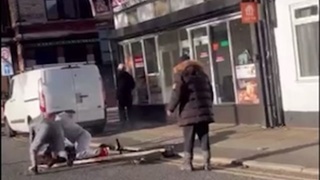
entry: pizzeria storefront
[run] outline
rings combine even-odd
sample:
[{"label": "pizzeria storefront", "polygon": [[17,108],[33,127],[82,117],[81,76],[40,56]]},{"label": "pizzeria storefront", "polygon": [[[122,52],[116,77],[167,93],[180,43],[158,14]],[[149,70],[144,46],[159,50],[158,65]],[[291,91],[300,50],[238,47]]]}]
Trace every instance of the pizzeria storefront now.
[{"label": "pizzeria storefront", "polygon": [[215,122],[220,123],[249,124],[257,124],[266,125],[265,97],[263,90],[261,67],[259,55],[257,30],[255,24],[242,24],[240,10],[233,10],[233,13],[227,10],[219,15],[195,21],[180,26],[168,27],[163,30],[154,31],[150,33],[136,33],[139,34],[148,34],[143,36],[136,35],[130,38],[124,38],[118,41],[123,50],[120,53],[120,57],[128,67],[128,71],[133,75],[136,81],[136,89],[134,93],[134,104],[138,118],[151,119],[166,119],[165,110],[166,105],[170,100],[173,82],[173,68],[178,62],[179,57],[184,54],[188,54],[191,58],[201,62],[206,72],[209,76],[214,90],[214,104]]}]

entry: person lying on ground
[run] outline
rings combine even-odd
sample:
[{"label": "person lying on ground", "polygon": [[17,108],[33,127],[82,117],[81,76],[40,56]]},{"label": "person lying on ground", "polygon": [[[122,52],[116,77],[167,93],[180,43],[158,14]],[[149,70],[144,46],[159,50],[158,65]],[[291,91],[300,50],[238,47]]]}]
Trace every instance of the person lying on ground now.
[{"label": "person lying on ground", "polygon": [[84,128],[77,124],[73,118],[73,114],[76,113],[72,110],[68,110],[70,111],[65,111],[57,114],[57,116],[55,120],[58,124],[63,133],[63,136],[75,146],[76,152],[76,159],[83,159],[102,156],[105,156],[105,149],[102,148],[94,150],[90,148],[90,145],[92,138],[91,134],[86,130]]},{"label": "person lying on ground", "polygon": [[46,114],[39,118],[32,121],[29,126],[30,130],[29,132],[30,144],[29,152],[30,154],[31,165],[28,170],[34,173],[38,173],[38,166],[37,157],[41,149],[44,145],[48,145],[52,150],[52,158],[48,164],[49,167],[56,162],[61,160],[67,161],[67,156],[65,150],[64,141],[64,137],[62,132],[58,125],[55,121],[55,116],[55,113]]}]

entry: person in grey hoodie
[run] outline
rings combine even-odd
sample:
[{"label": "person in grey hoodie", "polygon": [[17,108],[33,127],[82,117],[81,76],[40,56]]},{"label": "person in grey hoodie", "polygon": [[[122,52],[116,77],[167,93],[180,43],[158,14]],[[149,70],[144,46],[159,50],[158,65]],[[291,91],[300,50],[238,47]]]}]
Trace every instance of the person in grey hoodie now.
[{"label": "person in grey hoodie", "polygon": [[56,114],[52,113],[51,114],[47,114],[35,119],[31,122],[29,127],[30,129],[29,133],[30,143],[29,153],[30,153],[31,166],[29,167],[29,171],[33,172],[34,173],[38,173],[38,166],[37,157],[42,148],[46,145],[49,145],[52,150],[52,160],[48,165],[49,167],[60,158],[67,160],[67,155],[65,151],[64,137],[62,132],[55,121],[55,115]]},{"label": "person in grey hoodie", "polygon": [[75,122],[73,118],[73,114],[76,113],[72,110],[68,110],[70,111],[65,111],[58,114],[55,120],[58,124],[59,126],[62,130],[64,137],[71,143],[75,145],[76,153],[76,159],[82,159],[99,156],[100,152],[99,150],[93,150],[90,148],[90,144],[92,137],[90,133]]}]

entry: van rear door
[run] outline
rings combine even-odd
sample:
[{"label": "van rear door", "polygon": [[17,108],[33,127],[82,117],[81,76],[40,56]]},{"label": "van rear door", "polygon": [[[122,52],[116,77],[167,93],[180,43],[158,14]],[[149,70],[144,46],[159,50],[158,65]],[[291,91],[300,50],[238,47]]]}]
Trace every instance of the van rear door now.
[{"label": "van rear door", "polygon": [[44,99],[45,108],[47,112],[54,112],[68,110],[72,109],[73,110],[77,110],[76,102],[75,97],[75,93],[74,83],[72,75],[72,71],[71,70],[67,68],[63,68],[59,67],[59,68],[46,69],[42,72],[44,73],[41,79]]},{"label": "van rear door", "polygon": [[103,89],[102,90],[101,77],[98,68],[94,65],[85,65],[78,68],[72,69],[76,96],[76,100],[77,112],[78,122],[89,121],[100,120],[105,119]]}]

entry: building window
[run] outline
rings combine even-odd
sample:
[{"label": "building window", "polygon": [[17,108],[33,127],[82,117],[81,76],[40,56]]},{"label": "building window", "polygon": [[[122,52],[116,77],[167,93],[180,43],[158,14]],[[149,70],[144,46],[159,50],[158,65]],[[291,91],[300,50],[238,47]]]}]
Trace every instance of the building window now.
[{"label": "building window", "polygon": [[50,20],[54,20],[59,19],[58,7],[58,3],[57,0],[45,0],[45,4],[47,13],[47,19]]},{"label": "building window", "polygon": [[79,14],[80,18],[84,18],[82,19],[88,18],[92,18],[93,16],[91,8],[91,5],[89,0],[77,0],[76,2],[78,3],[79,7],[78,6]]},{"label": "building window", "polygon": [[64,48],[65,61],[66,63],[79,62],[86,62],[87,60],[87,49],[86,44],[74,44],[70,45],[65,45]]},{"label": "building window", "polygon": [[297,64],[298,78],[302,78],[319,77],[319,3],[316,1],[313,2],[308,4],[304,4],[294,5],[291,8],[293,29],[295,44],[295,51]]},{"label": "building window", "polygon": [[47,13],[47,20],[68,19],[89,18],[93,17],[92,16],[90,1],[86,0],[45,0],[46,9]]},{"label": "building window", "polygon": [[64,0],[63,2],[64,18],[67,19],[73,19],[77,17],[77,5],[74,0]]},{"label": "building window", "polygon": [[165,15],[169,13],[169,4],[168,0],[158,0],[154,2],[154,4],[155,16],[158,17]]},{"label": "building window", "polygon": [[139,22],[139,23],[142,22],[149,20],[154,18],[154,7],[153,3],[150,3],[142,5],[137,8],[137,14]]},{"label": "building window", "polygon": [[139,21],[137,12],[137,8],[136,10],[135,8],[127,12],[128,23],[129,27],[130,25],[134,25],[138,23]]},{"label": "building window", "polygon": [[128,17],[126,13],[122,12],[114,15],[115,27],[116,29],[128,26]]},{"label": "building window", "polygon": [[58,63],[57,47],[55,46],[49,46],[47,47],[38,47],[34,49],[34,57],[37,65],[54,64]]}]

